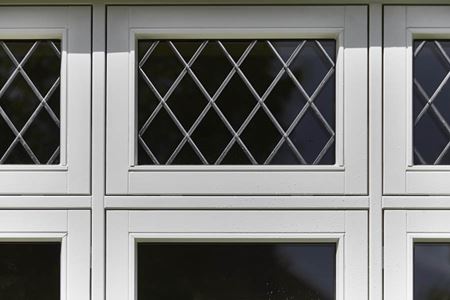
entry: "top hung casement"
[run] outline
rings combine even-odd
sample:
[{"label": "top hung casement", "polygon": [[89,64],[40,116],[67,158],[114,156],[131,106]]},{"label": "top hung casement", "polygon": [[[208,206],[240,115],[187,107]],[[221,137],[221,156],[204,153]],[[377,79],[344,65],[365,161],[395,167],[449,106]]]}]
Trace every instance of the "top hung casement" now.
[{"label": "top hung casement", "polygon": [[311,6],[215,7],[113,6],[108,8],[107,31],[107,194],[365,194],[367,190],[367,8],[363,6]]},{"label": "top hung casement", "polygon": [[88,6],[24,7],[3,7],[0,11],[0,194],[88,194],[90,190],[90,120],[91,10]]},{"label": "top hung casement", "polygon": [[417,6],[386,6],[384,20],[386,29],[384,36],[384,154],[384,193],[389,194],[450,194],[450,177],[450,118],[448,114],[448,103],[450,70],[449,45],[450,33],[449,8],[438,6],[421,7]]}]

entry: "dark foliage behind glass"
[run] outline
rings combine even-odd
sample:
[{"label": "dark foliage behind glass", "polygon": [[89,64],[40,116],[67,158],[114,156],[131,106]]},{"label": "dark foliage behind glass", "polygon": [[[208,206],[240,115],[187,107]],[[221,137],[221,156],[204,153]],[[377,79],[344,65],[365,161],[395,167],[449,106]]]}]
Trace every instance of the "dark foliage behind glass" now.
[{"label": "dark foliage behind glass", "polygon": [[24,242],[18,243],[0,242],[0,299],[9,300],[60,300],[60,259],[61,247],[60,243],[32,243]]},{"label": "dark foliage behind glass", "polygon": [[334,244],[203,244],[164,244],[140,243],[137,247],[138,300],[266,300],[330,300],[335,299],[335,282],[336,248]]},{"label": "dark foliage behind glass", "polygon": [[450,61],[446,60],[450,53],[450,40],[414,40],[414,46],[413,97],[413,123],[414,129],[413,133],[414,159],[414,165],[446,165],[450,164],[450,126],[450,81],[446,81],[446,77],[450,71]]},{"label": "dark foliage behind glass", "polygon": [[[171,41],[139,40],[138,45],[137,100],[138,165],[159,164],[185,165],[212,164],[241,165],[258,164],[281,165],[314,164],[331,165],[335,163],[334,131],[335,127],[335,82],[334,63],[336,59],[336,40],[273,40],[269,42],[259,39],[239,67],[247,79],[248,83],[237,72],[225,81],[234,67],[227,54],[237,63],[253,40],[235,40],[209,41],[195,60],[194,54],[205,40],[177,40]],[[191,64],[192,72],[204,88],[203,92],[190,73],[186,73],[178,84],[174,84],[185,68],[182,59]],[[210,108],[199,124],[194,123],[208,104],[206,93],[214,99],[218,109]],[[225,152],[233,137],[233,130],[237,132],[255,161],[250,160],[248,153],[236,142]],[[267,109],[259,108],[253,118],[246,120],[257,104],[257,97],[264,97]],[[285,72],[273,88],[269,87],[283,67],[287,63],[292,76]],[[190,142],[183,143],[183,130],[189,132],[193,143],[198,147],[198,152]],[[165,103],[179,121],[174,119],[165,107],[160,108],[162,102],[158,95],[163,98],[167,95]],[[283,132],[287,132],[290,142],[284,141],[276,148],[282,137]],[[317,110],[308,107],[307,97],[312,97]],[[293,51],[303,42],[303,46],[296,56]],[[303,116],[295,121],[303,109]],[[202,161],[198,153],[202,154],[206,161]],[[288,64],[290,56],[294,57]],[[296,151],[302,156],[302,161]],[[324,124],[325,119],[329,127]]]},{"label": "dark foliage behind glass", "polygon": [[[59,164],[60,128],[58,123],[60,119],[60,88],[57,80],[60,76],[61,60],[59,53],[61,49],[60,40],[10,40],[1,42],[0,53],[0,91],[4,91],[0,95],[0,107],[8,117],[0,116],[0,163],[5,164]],[[13,55],[16,61],[22,65],[23,72],[14,73],[16,69],[13,59],[8,55],[8,51]],[[39,93],[44,99],[48,93],[47,109],[42,106],[37,110],[41,102],[38,95]],[[23,141],[17,140],[15,131],[22,133]],[[56,89],[51,93],[51,88],[56,84]]]}]

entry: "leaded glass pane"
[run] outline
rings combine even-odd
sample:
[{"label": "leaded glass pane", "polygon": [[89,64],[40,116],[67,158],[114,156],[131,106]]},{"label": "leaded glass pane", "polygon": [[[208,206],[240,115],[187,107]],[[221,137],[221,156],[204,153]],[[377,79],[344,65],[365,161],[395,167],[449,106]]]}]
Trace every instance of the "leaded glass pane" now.
[{"label": "leaded glass pane", "polygon": [[329,300],[336,299],[335,293],[336,279],[336,244],[269,244],[265,243],[257,244],[240,244],[170,243],[166,244],[144,243],[139,243],[137,247],[137,300],[202,299],[227,300],[232,299],[258,300],[262,299],[283,300],[289,299],[298,300]]},{"label": "leaded glass pane", "polygon": [[60,73],[61,63],[61,43],[57,40],[5,40],[0,42],[0,164],[60,164]]},{"label": "leaded glass pane", "polygon": [[414,300],[433,300],[450,299],[450,244],[446,243],[415,243],[414,248]]},{"label": "leaded glass pane", "polygon": [[331,165],[335,163],[335,79],[336,40],[138,40],[137,95],[137,148],[137,164],[142,165],[160,164],[165,165],[299,165]]},{"label": "leaded glass pane", "polygon": [[0,299],[29,300],[60,300],[60,272],[61,250],[61,244],[56,242],[0,242]]},{"label": "leaded glass pane", "polygon": [[449,82],[450,74],[450,40],[414,40],[414,47],[413,110],[414,120],[414,164],[419,165],[446,165],[450,164],[450,109],[448,109],[450,93],[450,86]]}]

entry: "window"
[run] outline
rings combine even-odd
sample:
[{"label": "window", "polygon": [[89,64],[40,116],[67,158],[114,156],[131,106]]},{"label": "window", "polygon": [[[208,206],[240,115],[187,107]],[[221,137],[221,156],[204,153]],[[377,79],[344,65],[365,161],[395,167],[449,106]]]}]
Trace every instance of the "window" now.
[{"label": "window", "polygon": [[60,276],[61,268],[60,264],[61,256],[61,243],[55,242],[0,242],[0,277],[2,281],[0,288],[0,297],[3,299],[15,299],[19,300],[34,299],[39,299],[60,300]]},{"label": "window", "polygon": [[90,189],[90,61],[91,43],[90,8],[86,6],[53,7],[3,7],[0,13],[0,17],[3,21],[0,26],[0,194],[88,194]]},{"label": "window", "polygon": [[384,283],[384,299],[388,300],[401,299],[411,300],[432,299],[443,299],[448,296],[449,264],[449,249],[450,215],[449,211],[403,210],[391,211],[385,211],[384,248],[384,272],[385,276]]},{"label": "window", "polygon": [[317,244],[303,244],[285,243],[281,244],[255,243],[251,244],[245,243],[149,243],[144,242],[136,244],[137,258],[137,299],[144,299],[153,298],[157,299],[176,298],[185,299],[195,297],[222,299],[238,298],[257,299],[268,297],[272,299],[284,299],[288,298],[301,299],[335,299],[336,279],[335,275],[336,259],[336,244],[331,243]]},{"label": "window", "polygon": [[232,7],[134,7],[108,7],[108,34],[107,131],[107,194],[164,194],[365,194],[367,190],[367,80],[367,52],[366,9],[362,6],[318,7]]},{"label": "window", "polygon": [[272,298],[277,299],[295,298],[308,299],[367,299],[367,237],[366,233],[367,215],[364,211],[167,211],[122,211],[108,211],[107,218],[107,300],[145,299],[149,297],[160,299],[167,297],[188,298],[193,295],[209,298],[222,299],[241,297],[248,299]]},{"label": "window", "polygon": [[450,32],[450,23],[445,15],[439,13],[440,7],[428,7],[424,10],[417,6],[385,6],[385,28],[392,28],[384,34],[385,49],[384,54],[385,60],[385,108],[384,145],[385,149],[384,188],[386,194],[447,194],[450,190],[447,183],[450,178],[448,171],[450,142],[449,119],[447,106],[449,67],[448,52]]},{"label": "window", "polygon": [[333,165],[335,161],[335,84],[336,40],[198,40],[194,41],[178,40],[138,40],[138,73],[137,102],[138,120],[137,135],[138,147],[137,164],[196,165],[202,164],[223,165],[275,165],[318,164]]},{"label": "window", "polygon": [[0,131],[2,138],[0,145],[0,164],[60,164],[60,98],[61,40],[10,40],[1,42],[0,59],[2,73],[0,77],[1,90],[0,95]]},{"label": "window", "polygon": [[450,266],[449,262],[450,246],[448,243],[428,243],[415,243],[413,251],[414,251],[413,271],[414,281],[414,299],[420,300],[449,297],[450,293],[449,285],[450,279]]},{"label": "window", "polygon": [[73,299],[90,300],[90,212],[86,210],[0,210],[0,298],[5,299],[15,299],[20,300],[37,299],[60,300]]}]

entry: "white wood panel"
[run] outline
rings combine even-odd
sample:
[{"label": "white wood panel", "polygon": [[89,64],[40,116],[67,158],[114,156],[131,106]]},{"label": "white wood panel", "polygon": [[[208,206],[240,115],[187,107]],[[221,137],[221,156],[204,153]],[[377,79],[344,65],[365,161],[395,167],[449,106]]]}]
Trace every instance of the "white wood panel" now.
[{"label": "white wood panel", "polygon": [[407,253],[407,213],[404,211],[385,211],[384,225],[385,227],[384,240],[384,300],[406,300],[407,272],[407,261],[406,257]]},{"label": "white wood panel", "polygon": [[344,131],[345,140],[344,144],[345,190],[345,194],[364,194],[368,192],[367,167],[368,156],[367,145],[368,130],[367,123],[367,109],[368,105],[367,96],[368,57],[367,32],[367,7],[363,6],[349,6],[345,8],[345,19],[344,42],[345,47],[344,64],[344,106],[345,112],[343,117],[345,126]]},{"label": "white wood panel", "polygon": [[106,279],[106,300],[124,300],[128,299],[129,288],[128,284],[129,272],[128,264],[129,236],[128,213],[127,211],[109,211],[107,216],[106,247],[107,251],[106,260],[106,268],[107,272]]},{"label": "white wood panel", "polygon": [[426,211],[422,210],[420,211],[409,211],[407,215],[407,228],[408,232],[412,232],[416,233],[421,232],[435,233],[444,232],[450,232],[450,211]]},{"label": "white wood panel", "polygon": [[450,16],[450,7],[446,6],[407,6],[406,9],[406,26],[409,27],[425,28],[428,27],[434,28],[441,27],[449,27],[450,25],[449,14]]},{"label": "white wood panel", "polygon": [[384,34],[384,179],[384,192],[388,194],[404,193],[406,189],[405,175],[406,161],[406,76],[406,7],[401,7],[393,6],[384,8],[384,28],[388,29]]},{"label": "white wood panel", "polygon": [[344,27],[345,21],[345,6],[329,8],[324,6],[313,6],[309,7],[291,6],[286,7],[280,6],[274,6],[266,8],[260,8],[253,6],[225,6],[219,9],[213,6],[180,6],[174,7],[168,6],[162,7],[130,7],[130,15],[129,19],[131,28],[145,28],[149,27],[166,28],[201,28],[205,27],[210,28],[243,28],[262,27],[266,28],[279,27],[293,28],[300,27],[310,28],[321,27],[323,28]]},{"label": "white wood panel", "polygon": [[36,211],[28,210],[24,211],[14,210],[0,210],[0,232],[67,232],[67,211],[61,210]]},{"label": "white wood panel", "polygon": [[127,154],[129,141],[128,132],[129,125],[128,118],[129,113],[128,108],[128,102],[129,88],[128,83],[130,74],[128,72],[129,68],[128,64],[129,60],[128,45],[129,41],[128,30],[129,27],[128,20],[129,7],[108,8],[107,29],[110,34],[107,35],[107,61],[114,61],[107,65],[107,70],[106,93],[108,99],[114,98],[114,103],[107,104],[107,120],[115,120],[113,121],[108,121],[106,136],[106,173],[108,174],[106,184],[106,189],[108,193],[117,194],[128,192],[128,176],[127,172],[128,164],[128,156]]},{"label": "white wood panel", "polygon": [[21,209],[25,208],[30,209],[49,209],[53,208],[62,209],[75,209],[73,208],[82,209],[89,209],[91,206],[91,196],[0,196],[0,208],[3,209]]},{"label": "white wood panel", "polygon": [[66,193],[73,194],[89,194],[91,190],[90,182],[91,166],[90,156],[91,146],[91,47],[91,8],[86,6],[69,7],[68,26],[68,45],[67,90],[67,164],[69,168],[67,182],[67,189]]},{"label": "white wood panel", "polygon": [[[105,196],[105,208],[116,209],[256,209],[260,208],[269,209],[369,209],[369,198],[366,196],[187,196]],[[0,208],[2,202],[0,196]]]},{"label": "white wood panel", "polygon": [[[261,171],[257,172],[235,172],[231,171],[223,172],[192,172],[186,171],[182,172],[153,171],[151,172],[129,172],[129,194],[214,194],[218,195],[225,194],[344,194],[344,177],[342,172],[295,172],[291,171],[277,172],[265,172]],[[323,182],[327,182],[326,186]]]},{"label": "white wood panel", "polygon": [[67,237],[67,300],[90,300],[90,230],[90,211],[72,210],[68,212],[68,231],[69,233]]},{"label": "white wood panel", "polygon": [[345,259],[344,263],[345,275],[345,299],[367,299],[368,287],[368,270],[367,272],[368,251],[360,245],[368,245],[368,220],[366,211],[345,211]]},{"label": "white wood panel", "polygon": [[269,233],[280,232],[344,232],[345,226],[345,212],[321,211],[319,212],[311,211],[210,211],[206,212],[198,211],[130,211],[129,232],[230,232],[241,233],[258,232],[265,232]]}]

